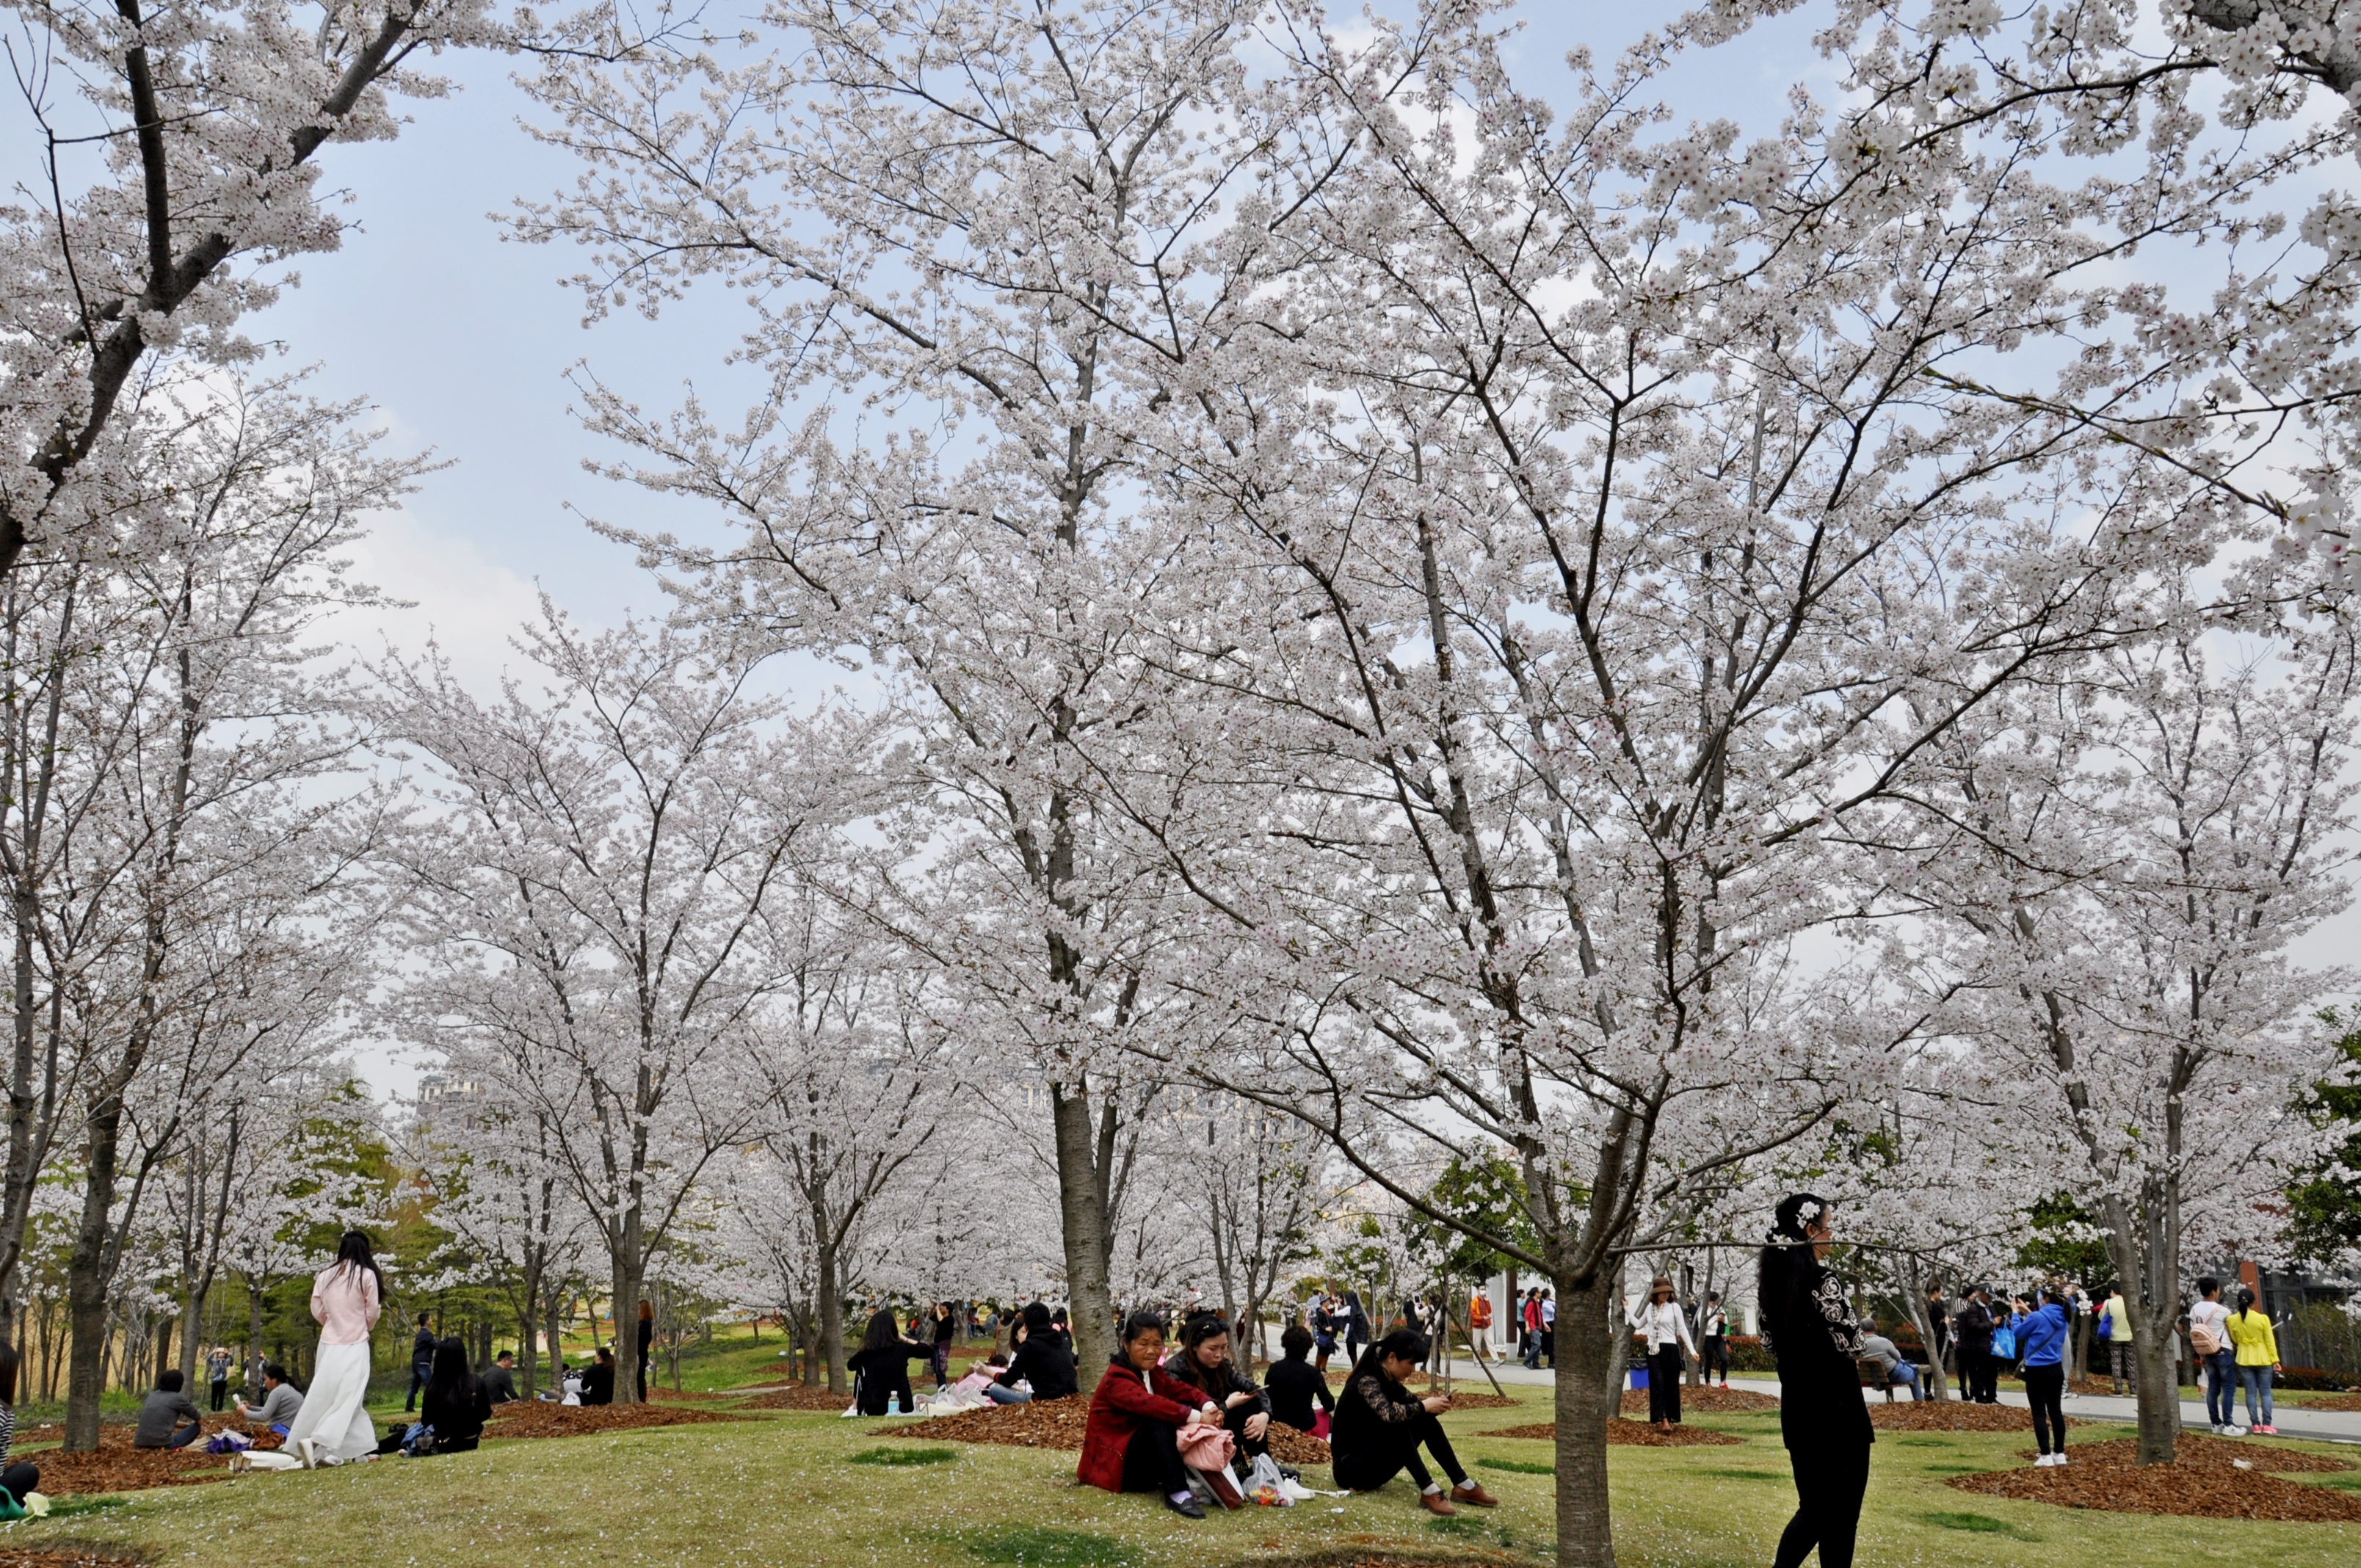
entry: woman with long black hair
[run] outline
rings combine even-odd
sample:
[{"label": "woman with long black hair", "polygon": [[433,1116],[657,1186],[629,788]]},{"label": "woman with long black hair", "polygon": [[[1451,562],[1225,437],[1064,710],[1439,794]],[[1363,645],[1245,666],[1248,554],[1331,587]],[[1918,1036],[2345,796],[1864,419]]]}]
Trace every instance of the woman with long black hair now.
[{"label": "woman with long black hair", "polygon": [[930,1356],[932,1349],[903,1335],[892,1309],[881,1308],[871,1317],[859,1349],[846,1363],[858,1376],[856,1390],[857,1411],[863,1416],[881,1416],[889,1413],[889,1399],[899,1398],[894,1408],[905,1415],[915,1411],[914,1398],[907,1373],[907,1360]]},{"label": "woman with long black hair", "polygon": [[311,1298],[311,1311],[322,1328],[311,1385],[302,1408],[291,1424],[286,1445],[309,1468],[323,1463],[345,1463],[375,1453],[376,1431],[364,1408],[370,1372],[369,1333],[383,1310],[384,1284],[367,1234],[354,1229],[341,1236],[335,1262],[316,1276]]},{"label": "woman with long black hair", "polygon": [[1799,1501],[1777,1549],[1773,1568],[1796,1568],[1817,1545],[1822,1568],[1850,1568],[1874,1436],[1857,1371],[1863,1343],[1840,1282],[1824,1265],[1833,1235],[1832,1210],[1826,1201],[1806,1191],[1783,1199],[1759,1262],[1758,1294],[1763,1342],[1773,1353],[1781,1386],[1781,1423]]},{"label": "woman with long black hair", "polygon": [[1236,1368],[1228,1322],[1216,1311],[1202,1311],[1189,1318],[1181,1327],[1181,1348],[1164,1364],[1167,1373],[1197,1389],[1204,1399],[1220,1408],[1222,1422],[1234,1436],[1238,1463],[1242,1465],[1268,1452],[1269,1400],[1264,1392]]},{"label": "woman with long black hair", "polygon": [[428,1384],[422,1398],[421,1418],[434,1432],[434,1451],[442,1453],[475,1451],[491,1410],[491,1401],[480,1380],[473,1374],[462,1340],[446,1336],[438,1342]]},{"label": "woman with long black hair", "polygon": [[[1330,1432],[1333,1474],[1338,1487],[1358,1492],[1376,1491],[1405,1470],[1420,1488],[1420,1506],[1439,1516],[1455,1516],[1457,1503],[1493,1508],[1499,1500],[1466,1475],[1437,1419],[1450,1407],[1448,1397],[1413,1398],[1402,1382],[1425,1358],[1431,1346],[1425,1335],[1408,1328],[1389,1332],[1356,1363],[1335,1404]],[[1454,1483],[1448,1497],[1428,1472],[1418,1453],[1422,1445]]]}]

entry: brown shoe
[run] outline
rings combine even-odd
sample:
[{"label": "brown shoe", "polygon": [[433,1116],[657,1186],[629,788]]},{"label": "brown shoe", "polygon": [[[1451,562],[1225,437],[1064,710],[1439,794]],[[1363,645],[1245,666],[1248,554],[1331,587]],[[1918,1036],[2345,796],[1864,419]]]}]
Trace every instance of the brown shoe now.
[{"label": "brown shoe", "polygon": [[1484,1508],[1499,1507],[1499,1499],[1483,1488],[1480,1483],[1471,1480],[1463,1486],[1455,1487],[1449,1495],[1453,1502]]},{"label": "brown shoe", "polygon": [[1432,1513],[1441,1517],[1455,1517],[1457,1511],[1452,1502],[1440,1493],[1429,1493],[1422,1492],[1420,1496],[1420,1505]]}]

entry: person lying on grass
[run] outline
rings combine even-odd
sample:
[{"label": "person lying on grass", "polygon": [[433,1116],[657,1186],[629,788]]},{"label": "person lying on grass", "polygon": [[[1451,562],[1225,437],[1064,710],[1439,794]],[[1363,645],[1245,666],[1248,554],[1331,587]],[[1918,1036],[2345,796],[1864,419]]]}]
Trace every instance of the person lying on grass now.
[{"label": "person lying on grass", "polygon": [[[1005,1404],[1047,1401],[1069,1398],[1078,1393],[1078,1378],[1070,1345],[1053,1328],[1050,1310],[1041,1301],[1027,1304],[1016,1332],[1018,1343],[1011,1361],[983,1391],[996,1403]],[[1024,1381],[1030,1392],[1014,1386]]]},{"label": "person lying on grass", "polygon": [[[1430,1347],[1427,1337],[1412,1329],[1390,1331],[1356,1362],[1333,1412],[1330,1438],[1333,1471],[1338,1486],[1356,1492],[1376,1491],[1405,1470],[1419,1487],[1421,1507],[1444,1518],[1456,1514],[1456,1503],[1490,1508],[1499,1500],[1466,1475],[1437,1419],[1451,1405],[1447,1396],[1412,1397],[1402,1381],[1424,1361]],[[1454,1482],[1448,1498],[1425,1468],[1418,1452],[1422,1444]]]},{"label": "person lying on grass", "polygon": [[175,1367],[159,1374],[155,1389],[146,1396],[137,1421],[134,1448],[148,1449],[183,1448],[202,1435],[202,1415],[184,1392],[184,1375]]},{"label": "person lying on grass", "polygon": [[1235,1438],[1235,1466],[1242,1475],[1254,1458],[1268,1453],[1269,1400],[1260,1389],[1238,1371],[1233,1361],[1228,1324],[1216,1311],[1202,1311],[1190,1317],[1181,1327],[1181,1348],[1168,1359],[1165,1370],[1199,1391],[1201,1398],[1221,1407],[1223,1423]]},{"label": "person lying on grass", "polygon": [[1169,1509],[1192,1520],[1206,1515],[1191,1492],[1176,1438],[1182,1427],[1222,1425],[1220,1409],[1197,1389],[1173,1376],[1164,1366],[1164,1320],[1159,1312],[1136,1312],[1122,1325],[1117,1351],[1093,1393],[1088,1412],[1077,1477],[1083,1483],[1115,1492],[1155,1492]]}]

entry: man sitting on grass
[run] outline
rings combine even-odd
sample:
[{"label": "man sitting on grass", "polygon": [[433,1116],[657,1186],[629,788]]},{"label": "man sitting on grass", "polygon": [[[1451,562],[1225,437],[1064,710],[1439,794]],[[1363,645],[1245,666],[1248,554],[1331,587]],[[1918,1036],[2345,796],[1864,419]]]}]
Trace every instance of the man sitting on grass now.
[{"label": "man sitting on grass", "polygon": [[146,1397],[137,1422],[133,1446],[139,1449],[181,1448],[194,1442],[202,1433],[202,1414],[184,1393],[184,1378],[180,1369],[168,1369],[159,1376],[156,1388]]},{"label": "man sitting on grass", "polygon": [[242,1398],[237,1401],[238,1414],[256,1429],[256,1436],[273,1430],[284,1436],[302,1408],[304,1396],[288,1381],[287,1370],[282,1364],[271,1362],[265,1365],[262,1375],[264,1398],[259,1406],[249,1405]]},{"label": "man sitting on grass", "polygon": [[495,1359],[495,1365],[485,1372],[479,1381],[484,1391],[492,1404],[513,1402],[519,1398],[513,1378],[514,1358],[511,1352],[503,1349]]}]

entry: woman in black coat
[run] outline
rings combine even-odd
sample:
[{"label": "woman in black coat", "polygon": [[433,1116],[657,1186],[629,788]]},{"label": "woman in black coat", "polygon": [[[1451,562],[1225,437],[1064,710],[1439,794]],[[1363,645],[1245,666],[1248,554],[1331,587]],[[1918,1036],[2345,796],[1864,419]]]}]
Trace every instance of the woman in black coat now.
[{"label": "woman in black coat", "polygon": [[1858,1365],[1863,1344],[1841,1283],[1825,1266],[1833,1231],[1831,1206],[1813,1193],[1796,1193],[1779,1203],[1773,1230],[1759,1260],[1758,1296],[1763,1342],[1773,1353],[1781,1385],[1781,1424],[1798,1497],[1798,1508],[1782,1536],[1773,1568],[1797,1568],[1817,1545],[1822,1568],[1850,1568],[1874,1436],[1861,1387]]},{"label": "woman in black coat", "polygon": [[[997,1403],[1043,1402],[1071,1398],[1080,1391],[1075,1364],[1068,1340],[1055,1331],[1049,1309],[1039,1301],[1027,1304],[1016,1332],[1018,1343],[1009,1365],[999,1371],[985,1393]],[[1027,1383],[1029,1394],[1014,1387],[1019,1380]]]},{"label": "woman in black coat", "polygon": [[856,1398],[858,1413],[868,1417],[888,1414],[889,1400],[898,1395],[898,1409],[905,1414],[914,1411],[914,1399],[907,1372],[907,1361],[930,1357],[931,1346],[903,1336],[891,1309],[881,1309],[872,1316],[859,1349],[846,1362],[858,1376]]},{"label": "woman in black coat", "polygon": [[422,1402],[421,1420],[434,1431],[434,1453],[444,1453],[475,1451],[491,1410],[490,1398],[479,1380],[472,1374],[463,1343],[456,1337],[445,1337],[438,1343]]},{"label": "woman in black coat", "polygon": [[1192,1315],[1182,1325],[1180,1348],[1164,1364],[1168,1374],[1201,1391],[1208,1401],[1221,1409],[1223,1424],[1233,1433],[1240,1465],[1268,1452],[1269,1400],[1263,1391],[1239,1371],[1232,1358],[1228,1324],[1218,1313],[1208,1311]]},{"label": "woman in black coat", "polygon": [[[1413,1397],[1402,1382],[1424,1361],[1431,1349],[1429,1339],[1412,1328],[1391,1331],[1356,1363],[1333,1411],[1330,1437],[1333,1475],[1338,1486],[1356,1492],[1376,1491],[1405,1470],[1420,1490],[1420,1506],[1439,1516],[1454,1516],[1459,1504],[1493,1508],[1499,1500],[1466,1474],[1437,1419],[1450,1408],[1447,1396]],[[1419,1453],[1422,1448],[1442,1466],[1453,1484],[1448,1496],[1429,1473]]]}]

